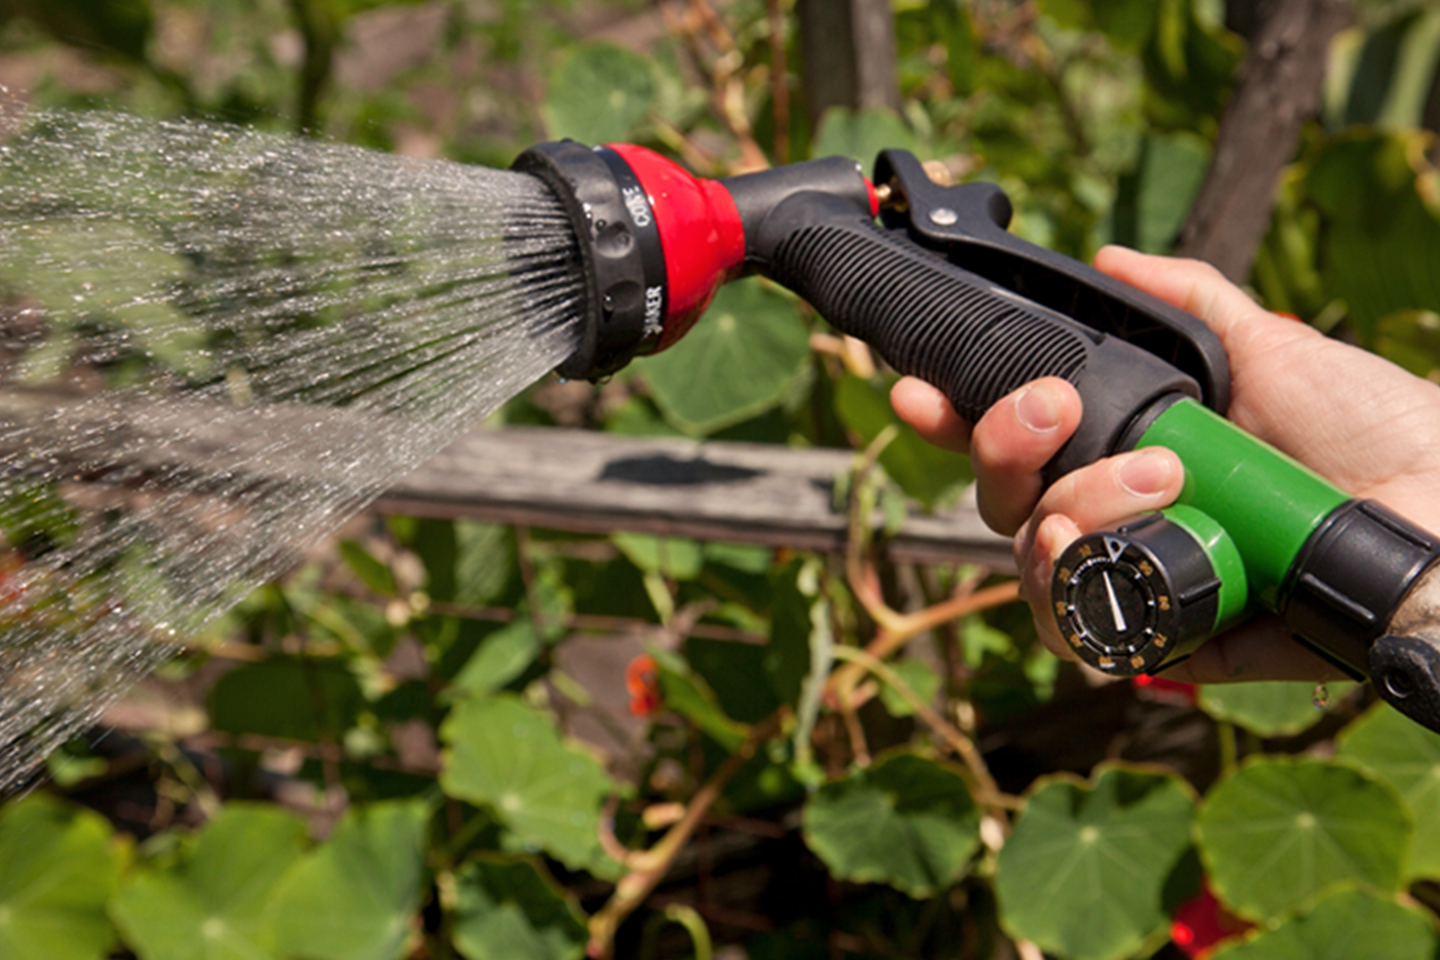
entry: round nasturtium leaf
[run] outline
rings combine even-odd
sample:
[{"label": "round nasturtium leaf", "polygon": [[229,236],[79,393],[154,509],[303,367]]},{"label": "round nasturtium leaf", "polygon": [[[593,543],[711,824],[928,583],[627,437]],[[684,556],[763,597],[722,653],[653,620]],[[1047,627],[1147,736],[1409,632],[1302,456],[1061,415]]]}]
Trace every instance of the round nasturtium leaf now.
[{"label": "round nasturtium leaf", "polygon": [[272,928],[277,949],[284,958],[303,957],[307,960],[398,960],[409,955],[411,925],[425,891],[425,839],[430,812],[428,803],[410,800],[378,803],[348,810],[329,839],[294,865],[277,884],[271,902]]},{"label": "round nasturtium leaf", "polygon": [[185,845],[177,861],[165,867],[143,869],[124,886],[110,907],[127,944],[146,960],[281,960],[270,925],[269,902],[280,877],[301,857],[309,833],[302,818],[277,807],[228,804]]},{"label": "round nasturtium leaf", "polygon": [[1381,891],[1397,890],[1413,827],[1410,816],[1394,789],[1347,765],[1307,759],[1264,757],[1241,767],[1212,788],[1195,822],[1200,851],[1217,894],[1235,911],[1263,922],[1304,906],[1324,891],[1341,884],[1357,884]]},{"label": "round nasturtium leaf", "polygon": [[628,140],[636,126],[645,119],[656,99],[655,79],[650,63],[639,55],[622,47],[605,43],[590,43],[575,46],[549,75],[549,92],[540,110],[552,139],[572,138],[588,145]]},{"label": "round nasturtium leaf", "polygon": [[1165,882],[1190,844],[1189,833],[1194,797],[1183,781],[1172,775],[1108,766],[1100,771],[1093,787],[1066,776],[1047,778],[1034,790],[999,856],[996,883],[1003,925],[1016,936],[1027,938],[1043,949],[1076,960],[1109,960],[1130,955],[1168,922],[1164,901]]},{"label": "round nasturtium leaf", "polygon": [[441,737],[447,742],[440,782],[445,793],[455,798],[488,805],[524,848],[542,849],[573,868],[592,868],[597,862],[599,806],[613,785],[593,755],[562,742],[550,718],[512,694],[462,701],[442,726]]},{"label": "round nasturtium leaf", "polygon": [[579,910],[532,860],[484,855],[466,864],[459,872],[454,940],[458,951],[469,960],[579,960],[584,954],[589,932]]},{"label": "round nasturtium leaf", "polygon": [[0,956],[10,960],[100,960],[114,943],[115,934],[104,908],[116,885],[118,869],[109,825],[95,813],[63,805],[43,795],[35,795],[0,809]]},{"label": "round nasturtium leaf", "polygon": [[807,801],[803,816],[804,839],[837,878],[850,881],[886,883],[915,898],[930,897],[963,878],[979,843],[979,811],[962,777],[948,765],[909,753],[894,753],[865,769],[824,786]]},{"label": "round nasturtium leaf", "polygon": [[1420,726],[1382,703],[1342,733],[1339,742],[1339,757],[1359,764],[1393,786],[1408,806],[1415,820],[1415,831],[1410,848],[1408,877],[1440,878],[1440,736]]},{"label": "round nasturtium leaf", "polygon": [[1348,890],[1331,895],[1320,902],[1305,916],[1288,920],[1272,930],[1261,933],[1252,939],[1221,950],[1211,960],[1397,960],[1432,960],[1436,952],[1436,933],[1432,922],[1424,915],[1390,900],[1358,891]]},{"label": "round nasturtium leaf", "polygon": [[641,359],[635,364],[667,422],[690,435],[704,435],[753,417],[779,404],[804,371],[809,355],[809,335],[794,300],[757,280],[746,280],[724,286],[697,325],[675,346],[655,356]]},{"label": "round nasturtium leaf", "polygon": [[[1317,706],[1317,685],[1310,682],[1275,681],[1269,682],[1212,684],[1199,687],[1198,707],[1216,719],[1234,723],[1262,737],[1290,736],[1306,730],[1325,716],[1323,705]],[[1349,682],[1332,682],[1324,685],[1327,703],[1335,703],[1356,685]]]}]

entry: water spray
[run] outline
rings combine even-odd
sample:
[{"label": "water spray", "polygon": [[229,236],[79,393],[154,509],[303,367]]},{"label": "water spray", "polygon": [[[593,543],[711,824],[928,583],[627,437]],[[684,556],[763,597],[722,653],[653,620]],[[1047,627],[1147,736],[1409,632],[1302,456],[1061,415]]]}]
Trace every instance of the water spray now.
[{"label": "water spray", "polygon": [[562,376],[598,379],[683,337],[720,285],[744,274],[763,274],[805,298],[837,329],[867,342],[896,369],[939,387],[960,415],[973,422],[1002,397],[1039,376],[1060,376],[1076,386],[1085,407],[1079,430],[1044,470],[1047,482],[1108,455],[1160,445],[1179,454],[1186,471],[1185,490],[1174,507],[1077,539],[1058,560],[1052,583],[1052,611],[1064,639],[1084,662],[1113,677],[1152,675],[1182,661],[1207,639],[1262,611],[1278,612],[1301,642],[1357,680],[1372,678],[1381,697],[1418,723],[1440,733],[1440,539],[1372,501],[1359,500],[1225,420],[1231,381],[1220,340],[1196,318],[1070,258],[1029,243],[1007,232],[1013,208],[1000,188],[983,182],[949,187],[932,182],[915,156],[899,149],[881,152],[871,180],[851,161],[834,157],[716,181],[699,179],[651,151],[625,144],[588,148],[569,141],[537,145],[520,156],[514,168],[544,179],[565,204],[579,241],[575,256],[588,293],[580,348],[559,368]]}]

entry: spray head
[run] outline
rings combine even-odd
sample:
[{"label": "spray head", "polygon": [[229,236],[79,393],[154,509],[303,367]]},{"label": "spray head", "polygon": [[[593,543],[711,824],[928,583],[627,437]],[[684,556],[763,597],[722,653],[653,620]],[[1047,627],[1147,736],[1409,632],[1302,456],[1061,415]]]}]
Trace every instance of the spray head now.
[{"label": "spray head", "polygon": [[663,350],[681,338],[702,314],[720,285],[764,265],[765,249],[760,237],[764,224],[786,199],[801,193],[829,196],[865,220],[879,212],[874,190],[855,162],[840,157],[802,163],[723,180],[703,180],[646,148],[621,144],[591,148],[572,141],[542,143],[521,153],[511,168],[540,177],[556,193],[569,213],[577,239],[578,271],[585,280],[587,297],[581,346],[557,371],[571,379],[597,379],[618,370],[635,357]]}]

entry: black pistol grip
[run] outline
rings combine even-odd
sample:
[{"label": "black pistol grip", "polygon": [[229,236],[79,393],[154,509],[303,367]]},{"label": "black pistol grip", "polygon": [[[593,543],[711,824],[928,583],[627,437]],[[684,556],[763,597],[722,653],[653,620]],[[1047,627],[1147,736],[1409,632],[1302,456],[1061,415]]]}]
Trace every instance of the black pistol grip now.
[{"label": "black pistol grip", "polygon": [[[785,202],[762,230],[762,271],[810,302],[831,325],[872,345],[895,370],[918,377],[941,389],[961,416],[973,422],[1006,394],[1039,377],[1058,376],[1077,386],[1084,404],[1083,424],[1046,470],[1046,482],[1118,450],[1131,424],[1158,400],[1178,394],[1199,397],[1196,381],[1144,350],[1083,325],[960,268],[907,239],[837,205],[830,217],[820,208],[829,205],[823,195],[809,193]],[[783,209],[804,204],[812,209]]]}]

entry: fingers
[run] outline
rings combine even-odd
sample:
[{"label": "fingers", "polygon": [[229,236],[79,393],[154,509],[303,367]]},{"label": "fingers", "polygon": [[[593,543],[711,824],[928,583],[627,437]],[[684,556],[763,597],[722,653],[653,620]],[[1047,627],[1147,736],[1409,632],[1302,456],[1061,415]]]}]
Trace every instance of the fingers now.
[{"label": "fingers", "polygon": [[915,377],[904,377],[893,386],[890,395],[892,405],[899,417],[915,429],[920,436],[936,446],[962,453],[969,452],[971,426],[956,414],[946,397],[933,386]]},{"label": "fingers", "polygon": [[1292,336],[1302,336],[1311,333],[1306,326],[1283,319],[1261,307],[1211,265],[1201,261],[1147,255],[1120,246],[1106,246],[1097,253],[1094,262],[1097,269],[1130,284],[1198,317],[1218,335],[1228,350],[1234,351],[1233,341],[1243,330],[1247,335],[1253,333],[1257,324],[1264,330]]},{"label": "fingers", "polygon": [[1133,517],[1168,506],[1178,497],[1184,482],[1183,467],[1174,452],[1161,448],[1150,448],[1106,459],[1068,474],[1051,486],[1041,499],[1031,519],[1016,539],[1016,562],[1022,578],[1021,592],[1031,607],[1041,638],[1056,655],[1074,660],[1074,653],[1062,641],[1051,608],[1050,584],[1055,562],[1066,547],[1081,535],[1097,530],[1112,528]]},{"label": "fingers", "polygon": [[982,518],[991,528],[1005,534],[1014,534],[1032,513],[1044,487],[1039,473],[1077,429],[1082,411],[1080,398],[1072,384],[1057,378],[1043,378],[1023,387],[994,404],[973,428],[970,447],[976,475],[978,508]]},{"label": "fingers", "polygon": [[981,516],[992,529],[1008,535],[1014,534],[1031,514],[1043,488],[1040,471],[1067,441],[1081,420],[1081,402],[1074,386],[1056,377],[1038,380],[1001,399],[988,410],[973,429],[957,415],[944,395],[928,384],[908,376],[894,386],[890,397],[897,414],[931,444],[971,454],[977,482],[977,497]]}]

